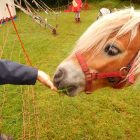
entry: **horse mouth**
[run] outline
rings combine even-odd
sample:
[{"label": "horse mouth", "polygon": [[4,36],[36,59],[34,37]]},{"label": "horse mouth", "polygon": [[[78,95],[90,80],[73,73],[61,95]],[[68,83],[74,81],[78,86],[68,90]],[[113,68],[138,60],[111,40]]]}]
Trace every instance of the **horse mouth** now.
[{"label": "horse mouth", "polygon": [[77,90],[77,86],[73,85],[69,85],[71,86],[60,88],[59,89],[59,93],[61,93],[72,97],[75,96],[76,90]]}]

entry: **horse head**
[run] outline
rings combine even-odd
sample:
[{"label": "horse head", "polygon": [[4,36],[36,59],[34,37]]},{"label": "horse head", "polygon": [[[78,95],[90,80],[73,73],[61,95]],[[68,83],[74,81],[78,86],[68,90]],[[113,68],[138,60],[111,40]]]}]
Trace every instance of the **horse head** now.
[{"label": "horse head", "polygon": [[74,96],[83,91],[90,93],[98,89],[109,86],[109,87],[118,88],[127,86],[132,84],[138,79],[140,71],[140,54],[139,50],[140,48],[140,12],[136,11],[132,8],[130,9],[126,9],[114,12],[108,15],[104,16],[92,24],[87,30],[80,38],[77,42],[74,49],[70,55],[59,65],[54,75],[53,81],[55,86],[59,89],[66,89],[66,94],[69,96]]}]

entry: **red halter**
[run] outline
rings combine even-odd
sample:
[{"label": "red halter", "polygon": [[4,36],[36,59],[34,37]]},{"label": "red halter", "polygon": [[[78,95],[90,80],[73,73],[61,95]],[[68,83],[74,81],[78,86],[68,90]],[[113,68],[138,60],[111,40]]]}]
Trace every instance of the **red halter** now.
[{"label": "red halter", "polygon": [[[89,68],[88,67],[86,62],[84,58],[81,53],[77,52],[79,53],[76,53],[76,57],[80,65],[85,76],[86,86],[85,90],[87,94],[88,93],[91,93],[92,89],[92,84],[93,80],[99,79],[112,78],[112,77],[115,78],[113,77],[120,78],[121,80],[125,79],[126,75],[126,72],[121,71],[124,69],[122,67],[120,71],[113,72],[109,72],[95,73],[91,73]],[[124,84],[125,83],[120,83],[120,82],[116,84],[112,87],[117,88],[121,88]],[[126,66],[128,67],[124,67],[128,69],[127,73],[130,69],[130,66]]]}]

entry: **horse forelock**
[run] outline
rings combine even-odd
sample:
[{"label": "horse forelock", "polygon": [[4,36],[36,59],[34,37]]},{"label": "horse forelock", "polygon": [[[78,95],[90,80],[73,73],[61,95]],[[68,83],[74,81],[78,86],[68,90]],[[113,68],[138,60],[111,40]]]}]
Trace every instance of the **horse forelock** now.
[{"label": "horse forelock", "polygon": [[85,52],[90,50],[94,47],[94,51],[92,57],[91,55],[91,59],[104,47],[107,42],[109,38],[112,34],[116,33],[114,40],[119,37],[129,32],[131,33],[131,36],[130,41],[132,41],[137,34],[138,28],[140,24],[140,11],[137,10],[137,11],[132,8],[128,9],[124,9],[104,16],[92,24],[87,30],[80,38],[77,42],[75,48],[72,53],[73,54],[78,51],[83,52]]}]

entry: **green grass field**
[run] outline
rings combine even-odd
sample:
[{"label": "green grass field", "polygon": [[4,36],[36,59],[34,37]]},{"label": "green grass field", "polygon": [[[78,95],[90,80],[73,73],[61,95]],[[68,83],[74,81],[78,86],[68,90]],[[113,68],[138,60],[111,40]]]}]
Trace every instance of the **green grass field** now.
[{"label": "green grass field", "polygon": [[[99,90],[90,95],[87,95],[83,93],[73,98],[60,95],[37,83],[34,87],[24,86],[15,86],[11,85],[1,86],[0,91],[0,132],[13,136],[15,140],[19,139],[26,140],[139,140],[140,136],[140,85],[137,85],[120,90],[117,90],[106,88]],[[34,66],[44,70],[52,76],[57,66],[72,50],[76,41],[87,28],[96,18],[98,10],[94,6],[88,11],[82,11],[81,16],[82,23],[78,24],[75,24],[74,19],[74,13],[61,13],[58,18],[58,35],[53,36],[50,31],[42,28],[38,25],[29,17],[19,12],[18,17],[15,21],[26,49],[32,61]],[[0,53],[3,59],[8,59],[25,64],[25,60],[11,22],[10,22],[0,27]]]}]

